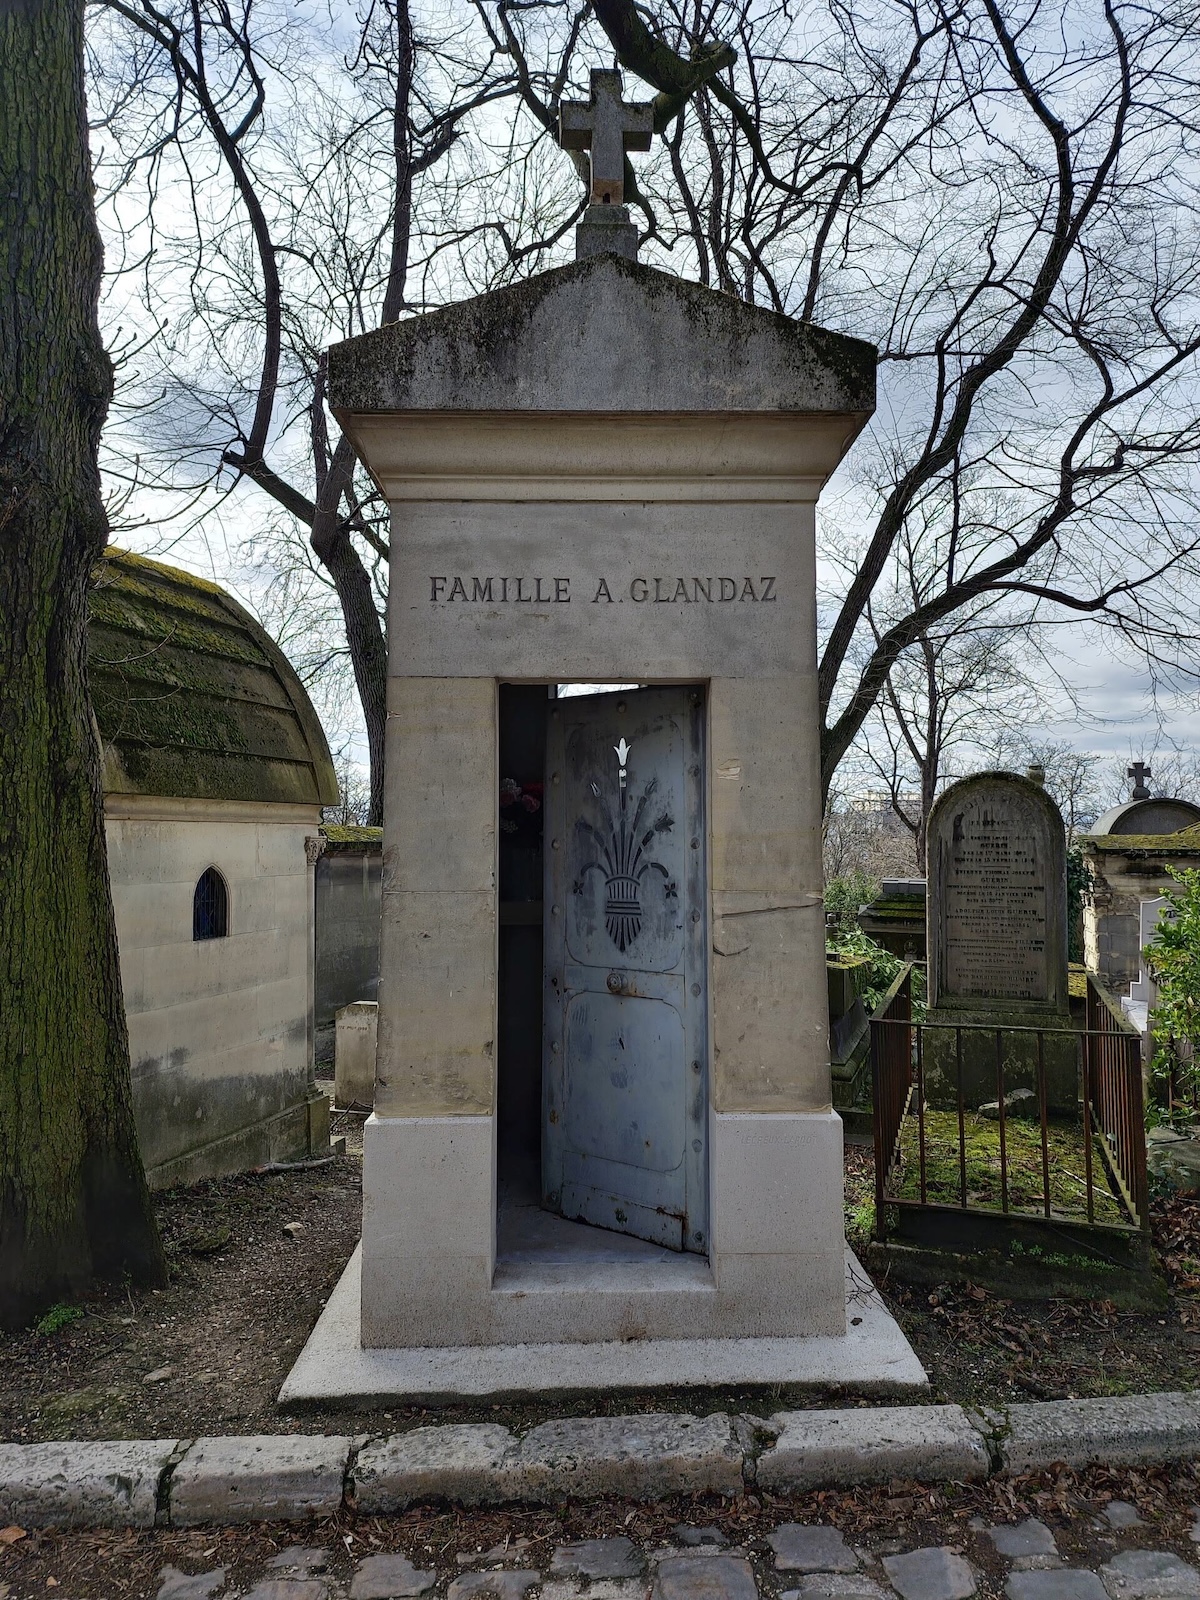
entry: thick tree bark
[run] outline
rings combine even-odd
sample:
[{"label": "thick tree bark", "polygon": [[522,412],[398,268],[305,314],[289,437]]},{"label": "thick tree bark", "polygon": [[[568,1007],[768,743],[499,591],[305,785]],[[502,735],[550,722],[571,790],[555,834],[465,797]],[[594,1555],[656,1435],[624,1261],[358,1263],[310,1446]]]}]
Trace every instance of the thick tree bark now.
[{"label": "thick tree bark", "polygon": [[18,1326],[54,1300],[74,1296],[99,1278],[161,1283],[166,1274],[134,1131],[128,1047],[106,857],[99,753],[87,689],[87,594],[90,572],[108,536],[95,456],[113,381],[96,322],[101,258],[95,221],[84,106],[82,0],[6,0],[0,7],[0,550],[0,1141],[0,1325]]}]

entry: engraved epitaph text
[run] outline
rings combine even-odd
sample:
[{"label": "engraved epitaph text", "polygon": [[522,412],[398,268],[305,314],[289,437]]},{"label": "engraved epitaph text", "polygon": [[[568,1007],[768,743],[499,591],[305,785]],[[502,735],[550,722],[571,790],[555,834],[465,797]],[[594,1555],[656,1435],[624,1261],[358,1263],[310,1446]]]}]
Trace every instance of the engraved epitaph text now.
[{"label": "engraved epitaph text", "polygon": [[1065,890],[1062,824],[1046,796],[1023,780],[990,773],[955,786],[939,804],[931,821],[929,845],[930,885],[931,998],[935,1005],[1002,1003],[1019,1006],[1060,1007],[1065,999],[1064,899]]}]

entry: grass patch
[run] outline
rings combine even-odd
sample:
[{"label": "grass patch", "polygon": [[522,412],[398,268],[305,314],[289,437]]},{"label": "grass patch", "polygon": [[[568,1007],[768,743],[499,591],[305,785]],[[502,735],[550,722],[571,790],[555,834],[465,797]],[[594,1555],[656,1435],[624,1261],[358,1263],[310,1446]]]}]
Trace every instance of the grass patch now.
[{"label": "grass patch", "polygon": [[[1047,1130],[1050,1213],[1057,1220],[1087,1221],[1086,1170],[1083,1129],[1079,1124],[1051,1122]],[[1043,1172],[1040,1124],[1010,1117],[1005,1124],[1009,1210],[1036,1215],[1043,1214]],[[999,1123],[968,1111],[964,1120],[964,1133],[967,1206],[1001,1211],[1002,1195]],[[961,1202],[958,1112],[925,1110],[926,1169],[926,1197],[929,1203],[957,1205]],[[895,1198],[914,1200],[920,1197],[919,1127],[916,1114],[904,1118],[901,1135],[901,1165]],[[1122,1203],[1111,1193],[1101,1155],[1093,1139],[1094,1222],[1119,1225],[1129,1223]]]}]

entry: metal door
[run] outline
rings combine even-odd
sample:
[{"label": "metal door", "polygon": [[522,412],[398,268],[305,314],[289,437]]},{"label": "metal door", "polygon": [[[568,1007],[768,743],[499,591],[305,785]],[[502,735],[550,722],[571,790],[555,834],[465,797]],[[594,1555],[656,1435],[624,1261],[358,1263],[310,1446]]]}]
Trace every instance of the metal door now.
[{"label": "metal door", "polygon": [[552,703],[547,744],[545,974],[546,978],[542,1184],[544,1206],[563,1215],[682,1250],[707,1251],[706,859],[703,805],[703,694],[696,688],[662,688],[568,698]]}]

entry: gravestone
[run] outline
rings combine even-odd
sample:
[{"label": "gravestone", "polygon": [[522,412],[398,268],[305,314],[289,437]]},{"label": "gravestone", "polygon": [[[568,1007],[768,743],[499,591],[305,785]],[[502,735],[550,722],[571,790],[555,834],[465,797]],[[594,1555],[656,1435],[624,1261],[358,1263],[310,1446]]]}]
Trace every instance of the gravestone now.
[{"label": "gravestone", "polygon": [[[365,1130],[361,1292],[353,1334],[373,1394],[384,1366],[428,1390],[484,1393],[515,1360],[529,1389],[628,1383],[631,1363],[669,1383],[700,1381],[718,1344],[746,1380],[762,1370],[762,1343],[817,1338],[833,1366],[847,1333],[841,1126],[831,1102],[823,911],[816,667],[815,498],[874,408],[875,349],[636,263],[620,203],[624,153],[648,138],[647,108],[623,103],[617,74],[596,74],[589,107],[564,107],[564,141],[590,147],[595,181],[574,264],[348,341],[329,351],[329,404],[391,508],[384,870],[375,1103]],[[883,1377],[912,1356],[880,1306],[864,1362]],[[602,218],[616,217],[615,247],[594,253]]]},{"label": "gravestone", "polygon": [[[996,1099],[999,1093],[996,1029],[1048,1029],[1043,1045],[1049,1107],[1073,1112],[1077,1095],[1077,1045],[1070,1033],[1067,948],[1065,832],[1057,807],[1037,781],[1005,772],[986,772],[962,780],[945,791],[931,811],[927,841],[928,885],[928,1023],[943,1025],[924,1034],[926,1097],[935,1105],[958,1104],[957,1039],[962,1038],[962,1090],[968,1107]],[[1037,1089],[1037,1036],[1009,1032],[999,1044],[1005,1094],[1019,1088]]]}]

